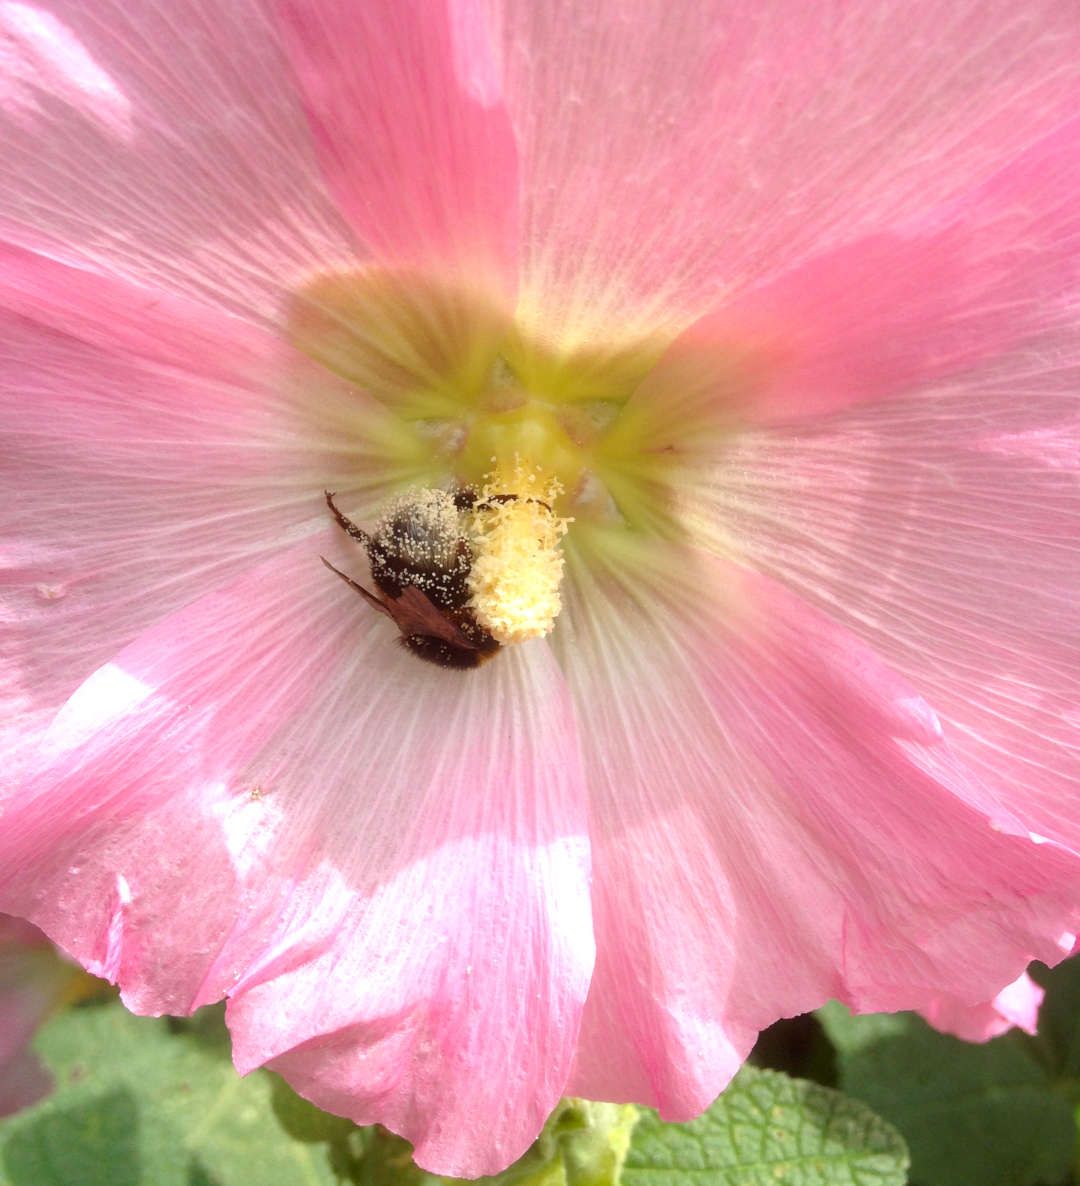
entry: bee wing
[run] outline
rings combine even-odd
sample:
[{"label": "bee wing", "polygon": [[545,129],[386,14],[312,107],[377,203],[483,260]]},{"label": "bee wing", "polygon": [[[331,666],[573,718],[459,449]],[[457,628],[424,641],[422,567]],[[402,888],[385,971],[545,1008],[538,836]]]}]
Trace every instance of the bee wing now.
[{"label": "bee wing", "polygon": [[414,586],[407,586],[399,597],[380,597],[375,595],[327,561],[324,557],[319,557],[325,566],[362,597],[374,608],[392,618],[404,637],[419,635],[438,639],[461,649],[474,651],[479,649],[476,643],[434,605],[427,596]]},{"label": "bee wing", "polygon": [[320,557],[324,565],[350,587],[364,598],[372,607],[396,620],[395,616],[383,601],[333,565],[324,557]]},{"label": "bee wing", "polygon": [[437,638],[463,649],[476,650],[477,646],[462,630],[431,602],[427,596],[414,586],[405,587],[400,597],[387,599],[384,606],[404,636],[421,635]]}]

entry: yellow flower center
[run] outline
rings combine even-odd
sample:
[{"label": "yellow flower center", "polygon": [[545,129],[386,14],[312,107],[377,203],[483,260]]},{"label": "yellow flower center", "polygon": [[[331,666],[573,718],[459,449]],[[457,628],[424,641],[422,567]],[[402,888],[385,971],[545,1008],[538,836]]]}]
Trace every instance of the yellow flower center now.
[{"label": "yellow flower center", "polygon": [[668,342],[605,342],[563,351],[527,335],[491,301],[421,276],[372,268],[321,274],[298,289],[288,312],[288,334],[298,348],[356,386],[353,406],[330,415],[317,399],[304,410],[360,454],[376,450],[381,478],[389,484],[437,486],[449,482],[478,487],[495,465],[505,475],[519,457],[561,484],[560,505],[577,519],[620,521],[634,526],[644,506],[638,478],[649,479],[651,441],[644,438],[654,426],[627,410],[634,392]]},{"label": "yellow flower center", "polygon": [[308,376],[295,387],[306,440],[321,434],[328,470],[319,476],[318,487],[340,491],[360,518],[376,516],[389,497],[403,488],[477,492],[467,531],[473,555],[469,612],[501,644],[543,635],[551,629],[560,607],[561,541],[571,523],[569,542],[577,553],[619,547],[636,535],[679,535],[680,468],[702,437],[697,421],[671,416],[665,378],[649,377],[671,338],[556,346],[524,331],[498,302],[419,275],[371,267],[321,274],[297,288],[287,315],[291,343],[339,378]]}]

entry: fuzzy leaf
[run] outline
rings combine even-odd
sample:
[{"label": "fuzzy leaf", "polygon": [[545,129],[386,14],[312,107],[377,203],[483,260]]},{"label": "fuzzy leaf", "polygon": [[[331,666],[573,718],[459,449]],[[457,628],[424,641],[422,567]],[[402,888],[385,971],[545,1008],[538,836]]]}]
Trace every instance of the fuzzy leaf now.
[{"label": "fuzzy leaf", "polygon": [[907,1153],[900,1135],[862,1104],[829,1089],[772,1071],[745,1067],[704,1116],[684,1124],[662,1124],[653,1113],[644,1113],[636,1128],[622,1178],[624,1186],[793,1186],[899,1186],[906,1181]]},{"label": "fuzzy leaf", "polygon": [[272,1102],[277,1078],[261,1071],[241,1080],[231,1065],[216,1010],[208,1010],[190,1023],[135,1017],[114,1001],[72,1009],[60,1014],[37,1034],[36,1050],[57,1079],[55,1094],[0,1124],[0,1185],[5,1186],[260,1186],[334,1186],[343,1179],[331,1166],[328,1144],[294,1138],[277,1122]]},{"label": "fuzzy leaf", "polygon": [[870,1105],[904,1134],[911,1151],[913,1181],[938,1186],[1027,1186],[1061,1179],[1068,1171],[1076,1135],[1069,1102],[1054,1087],[1047,1068],[1034,1055],[1031,1041],[1016,1031],[984,1044],[967,1043],[935,1031],[914,1014],[853,1016],[842,1006],[833,1002],[817,1013],[836,1047],[840,1087]]}]

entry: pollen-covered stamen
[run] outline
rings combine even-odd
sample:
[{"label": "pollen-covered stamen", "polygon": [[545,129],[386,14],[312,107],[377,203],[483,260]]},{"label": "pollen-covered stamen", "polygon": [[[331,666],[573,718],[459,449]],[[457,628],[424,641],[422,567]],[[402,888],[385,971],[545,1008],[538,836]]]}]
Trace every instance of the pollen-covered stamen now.
[{"label": "pollen-covered stamen", "polygon": [[468,604],[478,624],[504,645],[549,634],[561,609],[560,588],[564,563],[560,543],[569,523],[551,510],[562,489],[558,482],[533,470],[518,460],[511,471],[488,474],[471,512],[468,534],[473,556],[468,581],[470,596]]}]

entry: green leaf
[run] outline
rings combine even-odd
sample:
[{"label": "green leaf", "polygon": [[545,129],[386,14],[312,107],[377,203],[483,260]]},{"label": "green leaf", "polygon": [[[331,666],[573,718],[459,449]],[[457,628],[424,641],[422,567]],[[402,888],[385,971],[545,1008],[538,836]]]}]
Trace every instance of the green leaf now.
[{"label": "green leaf", "polygon": [[56,1077],[57,1091],[43,1102],[0,1123],[0,1185],[5,1186],[253,1186],[332,1186],[342,1180],[331,1165],[329,1144],[293,1137],[276,1119],[273,1105],[276,1077],[261,1071],[241,1080],[230,1064],[218,1010],[206,1010],[190,1023],[133,1017],[117,1001],[69,1009],[40,1030],[34,1047]]},{"label": "green leaf", "polygon": [[907,1153],[900,1135],[863,1105],[832,1090],[771,1071],[745,1067],[704,1116],[684,1124],[663,1124],[651,1113],[644,1114],[636,1127],[622,1177],[623,1186],[779,1186],[899,1186],[906,1181]]},{"label": "green leaf", "polygon": [[1065,960],[1051,970],[1041,963],[1034,963],[1029,970],[1031,977],[1046,989],[1046,996],[1039,1012],[1038,1033],[1036,1037],[1028,1040],[1051,1065],[1057,1079],[1068,1083],[1072,1091],[1074,1103],[1080,1102],[1080,1093],[1077,1089],[1077,1081],[1080,1077],[1080,956]]},{"label": "green leaf", "polygon": [[1070,1104],[1054,1087],[1050,1071],[1024,1035],[1014,1032],[984,1044],[970,1044],[937,1032],[913,1014],[854,1016],[835,1001],[817,1013],[836,1047],[841,1088],[864,1101],[903,1132],[911,1151],[913,1181],[933,1186],[1027,1186],[1060,1180],[1068,1171],[1076,1137]]}]

